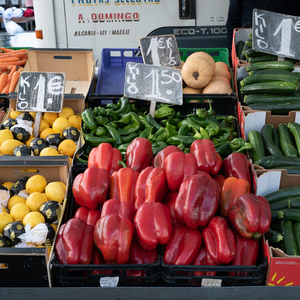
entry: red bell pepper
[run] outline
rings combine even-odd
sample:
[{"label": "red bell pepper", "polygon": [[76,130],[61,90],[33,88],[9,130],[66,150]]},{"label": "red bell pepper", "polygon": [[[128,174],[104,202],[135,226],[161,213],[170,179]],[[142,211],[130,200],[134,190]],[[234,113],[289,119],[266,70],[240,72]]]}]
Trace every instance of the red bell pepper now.
[{"label": "red bell pepper", "polygon": [[163,168],[164,166],[164,161],[166,157],[170,154],[174,152],[183,152],[181,149],[176,146],[172,145],[170,145],[168,146],[157,153],[154,157],[152,161],[152,166],[154,167],[158,167]]},{"label": "red bell pepper", "polygon": [[78,174],[75,178],[73,182],[72,189],[75,201],[81,206],[83,206],[93,210],[96,209],[99,203],[102,204],[106,199],[107,194],[109,187],[110,180],[108,172],[104,169],[101,169],[97,167],[89,167],[83,172],[85,173]]},{"label": "red bell pepper", "polygon": [[140,172],[137,179],[135,187],[135,201],[134,206],[137,210],[142,204],[150,202],[161,202],[168,191],[168,187],[167,183],[166,172],[163,168],[155,168],[151,166],[148,166]]},{"label": "red bell pepper", "polygon": [[118,215],[113,214],[111,215],[107,215],[99,219],[96,224],[94,230],[94,242],[98,248],[101,252],[105,260],[111,263],[124,264],[128,262],[129,256],[129,252],[131,243],[134,233],[134,227],[132,223],[129,219],[118,216]]},{"label": "red bell pepper", "polygon": [[173,152],[166,157],[164,161],[164,168],[166,171],[167,182],[168,186],[171,191],[178,191],[180,186],[182,182],[188,179],[193,175],[197,173],[198,166],[195,158],[192,154],[188,153],[180,152]]},{"label": "red bell pepper", "polygon": [[106,201],[105,201],[102,207],[101,216],[102,217],[106,215],[115,214],[121,216],[119,217],[128,218],[132,223],[134,218],[135,212],[135,210],[133,206],[130,202],[121,202],[120,200],[116,199],[110,199]]},{"label": "red bell pepper", "polygon": [[175,210],[176,216],[179,222],[184,224],[191,229],[195,229],[199,226],[204,228],[213,217],[216,213],[218,209],[219,197],[220,193],[218,183],[213,179],[211,179],[204,175],[200,174],[194,174],[187,180],[182,183],[179,190],[175,205]]},{"label": "red bell pepper", "polygon": [[201,174],[206,176],[211,179],[213,177],[208,173],[204,171],[198,170],[197,171],[196,173],[199,174]]},{"label": "red bell pepper", "polygon": [[92,226],[94,227],[96,223],[100,218],[101,214],[100,210],[91,210],[85,207],[79,207],[76,211],[74,217],[77,218],[81,219],[87,223],[87,224]]},{"label": "red bell pepper", "polygon": [[173,225],[179,222],[177,219],[176,215],[175,208],[176,199],[178,195],[178,192],[171,191],[170,190],[164,198],[163,203],[170,209],[171,215],[172,225]]},{"label": "red bell pepper", "polygon": [[82,220],[78,218],[72,218],[61,226],[58,232],[55,247],[56,256],[59,262],[63,264],[90,264],[92,260],[94,247],[93,238],[93,233],[94,229],[92,226],[88,225]]},{"label": "red bell pepper", "polygon": [[[97,265],[109,265],[109,263],[105,261],[100,251],[95,247],[92,262],[92,264]],[[96,274],[112,274],[113,270],[94,270],[90,272],[95,275]]]},{"label": "red bell pepper", "polygon": [[110,198],[113,199],[117,199],[121,201],[122,202],[129,202],[133,205],[134,205],[135,197],[135,187],[136,183],[139,173],[131,168],[127,167],[124,167],[114,172],[111,177],[110,182]]},{"label": "red bell pepper", "polygon": [[235,205],[230,208],[229,215],[229,219],[239,233],[245,238],[251,238],[258,239],[265,233],[269,230],[271,222],[271,212],[270,205],[266,198],[256,195],[252,193],[247,193],[240,196]]},{"label": "red bell pepper", "polygon": [[228,226],[227,220],[222,217],[218,216],[214,216],[203,230],[202,232],[205,245],[207,250],[209,254],[216,264],[227,264],[234,260],[236,256],[236,244],[234,235],[232,230]]},{"label": "red bell pepper", "polygon": [[107,143],[102,143],[97,147],[93,148],[89,154],[88,159],[88,167],[95,166],[99,168],[102,168],[107,170],[110,176],[111,176],[113,172],[118,170],[122,167],[121,166],[118,162],[118,161],[122,161],[122,155],[120,151],[116,148],[114,148],[111,144]]},{"label": "red bell pepper", "polygon": [[231,206],[235,205],[239,197],[246,193],[250,193],[250,186],[248,181],[244,179],[243,178],[239,179],[235,177],[229,177],[225,179],[221,192],[220,201],[220,215],[225,218],[227,219],[229,216],[229,211],[231,207]]},{"label": "red bell pepper", "polygon": [[173,226],[171,236],[166,246],[163,258],[163,262],[167,264],[176,265],[190,265],[194,259],[202,244],[203,240],[201,232],[197,229],[188,229],[185,225],[178,223]]},{"label": "red bell pepper", "polygon": [[233,152],[223,160],[222,167],[222,172],[225,176],[226,177],[235,177],[239,179],[244,178],[242,179],[246,179],[249,183],[250,185],[250,192],[252,189],[252,184],[250,168],[251,168],[251,164],[249,160],[245,154],[237,152]]},{"label": "red bell pepper", "polygon": [[[212,266],[217,265],[219,264],[215,263],[213,259],[212,259],[205,246],[205,244],[203,244],[194,259],[192,263],[192,265],[194,265],[199,266],[197,265],[204,266]],[[193,274],[195,276],[216,276],[217,271],[194,271]]]},{"label": "red bell pepper", "polygon": [[196,159],[198,167],[198,169],[206,172],[212,175],[217,175],[220,170],[222,166],[222,159],[218,152],[216,150],[214,144],[211,140],[207,139],[197,139],[192,143],[190,148],[190,152]]},{"label": "red bell pepper", "polygon": [[[236,230],[233,230],[235,238],[236,244],[237,253],[235,258],[231,263],[231,265],[240,265],[251,266],[255,265],[257,260],[259,248],[259,241],[254,239],[250,239],[242,237]],[[234,275],[234,271],[230,276]]]},{"label": "red bell pepper", "polygon": [[[142,248],[139,244],[136,239],[133,239],[131,244],[128,264],[150,264],[155,263],[158,259],[158,252],[157,248],[155,248],[151,250],[146,250]],[[139,277],[146,276],[146,271],[144,270],[127,270],[127,276],[135,276]]]},{"label": "red bell pepper", "polygon": [[222,190],[223,184],[226,178],[223,174],[218,174],[214,176],[213,175],[213,179],[215,179],[218,183],[220,187],[220,191]]},{"label": "red bell pepper", "polygon": [[135,138],[128,146],[126,150],[126,165],[134,170],[141,172],[145,167],[150,166],[153,158],[152,144],[151,144],[150,140],[149,140],[145,138]]},{"label": "red bell pepper", "polygon": [[170,237],[172,229],[171,216],[170,210],[167,206],[160,202],[156,202],[152,203],[144,203],[137,211],[134,220],[134,226],[136,230],[136,236],[140,246],[146,250],[151,250],[157,247],[158,243],[159,244],[163,245],[167,243]]}]

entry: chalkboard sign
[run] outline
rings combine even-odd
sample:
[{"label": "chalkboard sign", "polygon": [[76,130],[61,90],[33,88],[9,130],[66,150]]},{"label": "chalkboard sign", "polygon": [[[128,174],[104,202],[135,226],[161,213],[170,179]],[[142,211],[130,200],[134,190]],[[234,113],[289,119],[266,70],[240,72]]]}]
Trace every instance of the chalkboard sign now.
[{"label": "chalkboard sign", "polygon": [[16,111],[54,112],[62,112],[64,90],[65,78],[65,73],[43,72],[23,72],[20,74],[19,85],[19,89],[18,93]]},{"label": "chalkboard sign", "polygon": [[174,35],[161,35],[157,36],[147,37],[139,39],[139,42],[142,54],[143,60],[145,64],[169,67],[176,67],[174,66],[181,67],[181,60],[178,48],[176,39]]},{"label": "chalkboard sign", "polygon": [[131,62],[127,62],[125,73],[124,96],[136,99],[147,100],[173,104],[182,105],[183,100],[182,97],[182,77],[180,69],[157,66]]},{"label": "chalkboard sign", "polygon": [[257,9],[253,9],[253,40],[252,49],[262,52],[276,55],[280,57],[284,57],[296,59],[300,59],[300,50],[299,46],[300,42],[300,18],[293,16],[276,13]]}]

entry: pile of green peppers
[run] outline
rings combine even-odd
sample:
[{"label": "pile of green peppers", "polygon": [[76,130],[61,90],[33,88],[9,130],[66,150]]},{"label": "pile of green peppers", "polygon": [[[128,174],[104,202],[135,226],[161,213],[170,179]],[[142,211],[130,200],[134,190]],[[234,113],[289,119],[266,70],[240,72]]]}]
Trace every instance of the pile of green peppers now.
[{"label": "pile of green peppers", "polygon": [[140,109],[126,97],[121,97],[117,103],[109,103],[105,107],[99,106],[92,109],[87,107],[83,112],[82,117],[83,123],[82,127],[85,143],[84,150],[86,159],[91,148],[96,147],[101,143],[109,143],[120,150],[124,156],[127,148],[134,138],[139,137],[148,138],[151,142],[154,155],[169,145],[175,145],[188,154],[191,144],[197,139],[211,139],[214,143],[219,154],[224,158],[234,151],[239,152],[243,152],[254,147],[250,143],[246,143],[244,139],[239,137],[235,124],[235,117],[231,116],[216,116],[209,101],[209,110],[201,109],[197,109],[195,114],[189,114],[184,116],[171,105],[158,103],[153,117],[149,112],[149,105]]}]

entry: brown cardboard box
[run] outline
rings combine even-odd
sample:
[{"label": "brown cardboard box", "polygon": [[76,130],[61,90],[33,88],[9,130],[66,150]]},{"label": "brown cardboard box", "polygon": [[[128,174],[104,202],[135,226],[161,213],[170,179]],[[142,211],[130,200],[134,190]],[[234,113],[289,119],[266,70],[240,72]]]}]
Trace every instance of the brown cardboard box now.
[{"label": "brown cardboard box", "polygon": [[[52,256],[54,241],[50,250],[46,247],[26,248],[0,247],[0,262],[6,265],[0,269],[0,286],[5,287],[44,287],[51,286],[51,279],[49,261],[49,251]],[[61,156],[61,157],[44,161],[42,166],[35,157],[24,158],[12,157],[9,159],[1,160],[0,171],[0,182],[5,182],[9,181],[14,182],[20,178],[26,176],[30,177],[36,174],[42,175],[46,178],[47,182],[61,181],[67,185],[67,191],[63,203],[61,215],[58,225],[57,231],[61,223],[68,200],[69,195],[68,172],[67,161],[65,157]]]}]

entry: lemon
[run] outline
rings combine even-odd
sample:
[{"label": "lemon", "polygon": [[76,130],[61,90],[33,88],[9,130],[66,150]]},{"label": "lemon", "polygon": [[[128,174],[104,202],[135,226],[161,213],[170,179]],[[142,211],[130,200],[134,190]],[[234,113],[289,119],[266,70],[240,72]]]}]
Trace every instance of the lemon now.
[{"label": "lemon", "polygon": [[66,192],[66,184],[60,181],[56,181],[61,184],[64,189],[64,192]]},{"label": "lemon", "polygon": [[33,136],[29,138],[26,142],[26,146],[30,147],[30,142],[36,138],[36,137]]},{"label": "lemon", "polygon": [[47,185],[47,181],[44,176],[40,175],[32,175],[27,181],[25,186],[28,193],[30,194],[34,192],[44,192],[45,188]]},{"label": "lemon", "polygon": [[10,211],[10,214],[14,220],[15,221],[21,221],[21,223],[23,219],[29,212],[30,214],[30,208],[24,203],[17,203],[19,204],[15,204]]},{"label": "lemon", "polygon": [[49,125],[52,126],[54,121],[58,118],[58,114],[57,113],[45,112],[43,116],[43,119],[46,120]]},{"label": "lemon", "polygon": [[2,144],[0,146],[0,151],[2,155],[6,154],[13,155],[13,150],[18,146],[22,145],[24,144],[20,141],[16,139],[9,139],[2,142]]},{"label": "lemon", "polygon": [[[39,134],[41,134],[42,131],[48,128],[50,128],[50,127],[49,123],[45,120],[41,119],[43,120],[40,120]],[[32,128],[34,128],[35,124],[36,123],[33,123]]]},{"label": "lemon", "polygon": [[58,151],[55,148],[51,147],[47,147],[43,149],[42,149],[39,155],[42,156],[54,156],[59,155]]},{"label": "lemon", "polygon": [[62,134],[65,128],[70,127],[70,122],[67,118],[63,117],[60,117],[56,119],[53,123],[52,128],[55,133],[59,133]]},{"label": "lemon", "polygon": [[14,137],[12,133],[9,129],[3,129],[1,130],[0,131],[0,145],[5,141],[10,139],[14,139]]},{"label": "lemon", "polygon": [[45,192],[46,196],[49,200],[53,200],[58,202],[61,203],[63,202],[65,195],[65,191],[62,185],[58,182],[52,182],[46,185]]},{"label": "lemon", "polygon": [[4,227],[8,224],[14,221],[13,217],[9,214],[5,212],[0,212],[0,233],[2,233]]},{"label": "lemon", "polygon": [[20,196],[16,195],[15,195],[11,197],[8,202],[7,207],[10,212],[12,208],[12,207],[17,204],[20,203],[26,203],[26,199]]},{"label": "lemon", "polygon": [[15,119],[17,119],[15,118],[23,112],[20,111],[16,111],[13,109],[11,109],[10,112],[9,117]]},{"label": "lemon", "polygon": [[26,204],[30,209],[30,211],[39,211],[40,206],[44,203],[48,201],[48,200],[45,194],[43,193],[38,192],[34,192],[29,195],[26,200]]},{"label": "lemon", "polygon": [[23,219],[23,225],[26,226],[27,224],[31,225],[31,229],[35,227],[37,225],[41,223],[45,223],[45,219],[43,215],[41,213],[34,211],[33,212],[29,212]]},{"label": "lemon", "polygon": [[8,213],[7,209],[3,206],[0,204],[0,212],[3,212]]},{"label": "lemon", "polygon": [[70,139],[67,139],[63,141],[58,145],[58,153],[62,155],[68,155],[69,157],[73,157],[74,153],[75,153],[76,147],[77,146],[75,142],[74,141]]},{"label": "lemon", "polygon": [[13,182],[5,182],[1,184],[3,185],[1,186],[3,186],[10,190],[13,184]]},{"label": "lemon", "polygon": [[72,127],[74,127],[80,130],[81,128],[82,119],[81,116],[76,114],[77,115],[72,115],[69,119],[71,128]]},{"label": "lemon", "polygon": [[41,138],[45,139],[49,134],[53,134],[54,133],[53,129],[49,127],[49,128],[44,129],[40,134],[40,138]]},{"label": "lemon", "polygon": [[68,119],[75,114],[73,109],[69,107],[63,107],[62,111],[59,113],[59,117],[64,117]]}]

